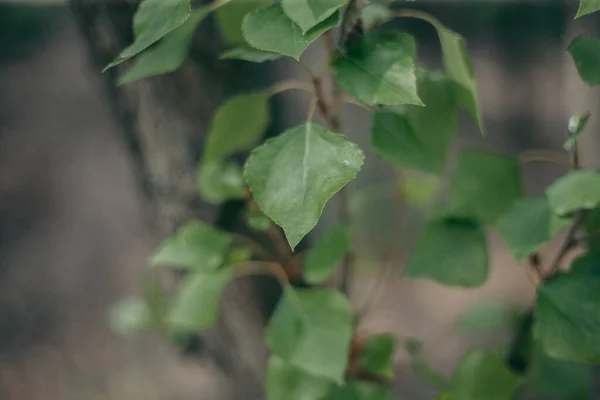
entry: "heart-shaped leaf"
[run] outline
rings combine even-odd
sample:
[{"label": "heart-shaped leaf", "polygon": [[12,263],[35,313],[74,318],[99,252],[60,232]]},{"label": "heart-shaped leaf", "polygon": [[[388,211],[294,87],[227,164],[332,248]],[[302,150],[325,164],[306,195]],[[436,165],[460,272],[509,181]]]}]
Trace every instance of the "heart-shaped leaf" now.
[{"label": "heart-shaped leaf", "polygon": [[297,24],[301,28],[303,33],[305,33],[329,17],[338,10],[347,4],[349,0],[282,0],[281,2],[283,9],[287,16]]}]

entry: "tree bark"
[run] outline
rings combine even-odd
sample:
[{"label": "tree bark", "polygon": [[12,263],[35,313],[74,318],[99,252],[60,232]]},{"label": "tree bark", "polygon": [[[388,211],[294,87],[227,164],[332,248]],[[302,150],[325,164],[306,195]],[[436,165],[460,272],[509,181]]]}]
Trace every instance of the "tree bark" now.
[{"label": "tree bark", "polygon": [[[222,224],[225,229],[231,229],[236,219],[230,217],[241,209],[239,204],[229,204],[222,209],[202,202],[197,195],[195,170],[212,114],[227,94],[234,89],[238,91],[251,85],[248,78],[253,71],[240,71],[240,64],[222,62],[216,63],[221,46],[212,22],[208,20],[203,23],[195,38],[190,59],[178,72],[124,86],[116,86],[117,77],[124,71],[121,67],[108,70],[102,78],[115,114],[122,128],[123,139],[128,145],[137,175],[142,199],[151,227],[165,236],[190,219],[197,218]],[[259,304],[255,283],[235,283],[225,294],[220,319],[215,328],[190,341],[189,351],[217,366],[231,381],[231,399],[262,399],[265,358],[262,329],[265,315]],[[70,0],[71,8],[86,40],[94,67],[98,72],[132,41],[131,22],[137,5],[137,1]]]}]

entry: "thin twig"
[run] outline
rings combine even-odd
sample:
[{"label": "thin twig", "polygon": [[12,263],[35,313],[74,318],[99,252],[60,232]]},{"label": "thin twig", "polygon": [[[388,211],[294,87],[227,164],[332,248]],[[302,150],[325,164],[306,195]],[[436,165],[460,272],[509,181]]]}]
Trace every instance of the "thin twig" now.
[{"label": "thin twig", "polygon": [[290,286],[290,282],[286,273],[281,264],[271,262],[250,261],[241,263],[234,266],[235,274],[237,278],[254,275],[272,275],[279,281],[282,287]]},{"label": "thin twig", "polygon": [[285,91],[292,90],[299,90],[307,92],[315,96],[315,91],[313,86],[309,82],[297,80],[287,80],[278,82],[272,86],[269,90],[271,95],[275,95]]},{"label": "thin twig", "polygon": [[533,162],[548,162],[555,163],[561,165],[570,166],[572,165],[571,161],[568,156],[552,150],[536,149],[534,150],[530,150],[524,151],[518,154],[517,157],[518,160],[521,165],[527,164]]},{"label": "thin twig", "polygon": [[371,111],[374,109],[370,106],[359,102],[354,97],[347,95],[340,95],[334,99],[337,105],[342,103],[355,105],[360,107],[366,110]]}]

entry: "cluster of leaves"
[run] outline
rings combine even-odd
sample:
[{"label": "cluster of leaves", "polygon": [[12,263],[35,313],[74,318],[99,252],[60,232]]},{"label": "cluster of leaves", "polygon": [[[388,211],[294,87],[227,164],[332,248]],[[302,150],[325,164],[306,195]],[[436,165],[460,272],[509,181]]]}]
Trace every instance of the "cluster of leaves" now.
[{"label": "cluster of leaves", "polygon": [[[198,191],[205,200],[216,204],[232,199],[247,199],[246,225],[257,232],[284,230],[290,254],[269,255],[249,240],[250,246],[237,244],[235,235],[192,220],[161,245],[150,264],[188,271],[174,296],[151,301],[127,300],[114,309],[112,321],[125,334],[155,326],[171,334],[196,332],[210,327],[216,319],[221,293],[232,279],[254,273],[272,272],[284,285],[284,293],[266,331],[266,343],[272,354],[268,367],[266,386],[269,400],[369,400],[392,399],[392,394],[385,380],[391,378],[396,339],[384,333],[361,338],[356,331],[356,319],[347,296],[329,284],[340,264],[347,263],[352,249],[351,225],[345,219],[324,233],[304,257],[295,256],[292,251],[317,224],[327,201],[357,176],[364,162],[363,151],[339,132],[334,109],[345,97],[322,98],[321,76],[310,82],[284,82],[260,91],[238,95],[225,102],[215,115],[198,172]],[[330,79],[357,104],[372,112],[371,145],[373,152],[395,167],[420,170],[441,177],[457,130],[457,111],[465,109],[484,132],[475,76],[463,38],[429,15],[413,10],[393,10],[387,3],[352,0],[220,0],[192,10],[189,0],[142,0],[134,20],[135,40],[109,67],[137,57],[121,79],[121,84],[176,70],[186,59],[196,27],[213,12],[230,47],[221,58],[265,62],[287,57],[298,62],[304,51],[324,34],[331,44],[331,31],[340,28],[341,44],[330,56]],[[592,246],[600,215],[600,175],[594,170],[576,169],[557,180],[539,198],[524,195],[521,162],[515,157],[464,148],[457,155],[443,203],[432,208],[404,275],[431,279],[441,284],[468,288],[483,285],[490,274],[485,229],[497,228],[516,259],[532,258],[550,239],[569,224],[575,233],[585,219],[590,251],[564,273],[553,270],[540,277],[534,314],[535,364],[524,377],[512,372],[497,352],[478,349],[466,353],[449,380],[427,367],[414,342],[406,343],[417,370],[440,389],[439,400],[512,399],[520,388],[558,375],[575,383],[561,387],[564,399],[584,393],[582,375],[589,374],[589,368],[579,364],[600,362],[600,260]],[[285,89],[302,89],[312,96],[307,120],[257,147],[269,125],[269,98]],[[419,18],[431,23],[438,32],[442,50],[443,72],[418,66],[416,39],[408,33],[372,28],[395,17]],[[586,36],[575,39],[569,48],[583,79],[590,84],[600,83],[600,40]],[[572,119],[566,148],[577,153],[577,138],[590,115]],[[598,0],[582,0],[578,17],[600,8]],[[302,267],[299,276],[289,272],[289,259],[299,260]],[[358,38],[345,35],[360,23],[367,31]],[[251,152],[242,169],[233,158]],[[311,121],[316,107],[327,126]],[[312,286],[300,289],[292,284],[298,279]]]}]

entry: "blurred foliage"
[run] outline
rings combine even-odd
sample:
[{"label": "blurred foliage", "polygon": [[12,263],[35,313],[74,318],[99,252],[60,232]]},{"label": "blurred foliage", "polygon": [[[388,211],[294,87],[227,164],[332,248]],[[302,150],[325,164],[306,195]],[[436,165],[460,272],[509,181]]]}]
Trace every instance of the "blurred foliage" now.
[{"label": "blurred foliage", "polygon": [[60,12],[60,8],[48,6],[32,6],[12,4],[4,4],[0,3],[0,61],[9,60],[15,58],[22,57],[28,54],[46,38],[46,34],[50,31],[52,23],[58,16]]}]

